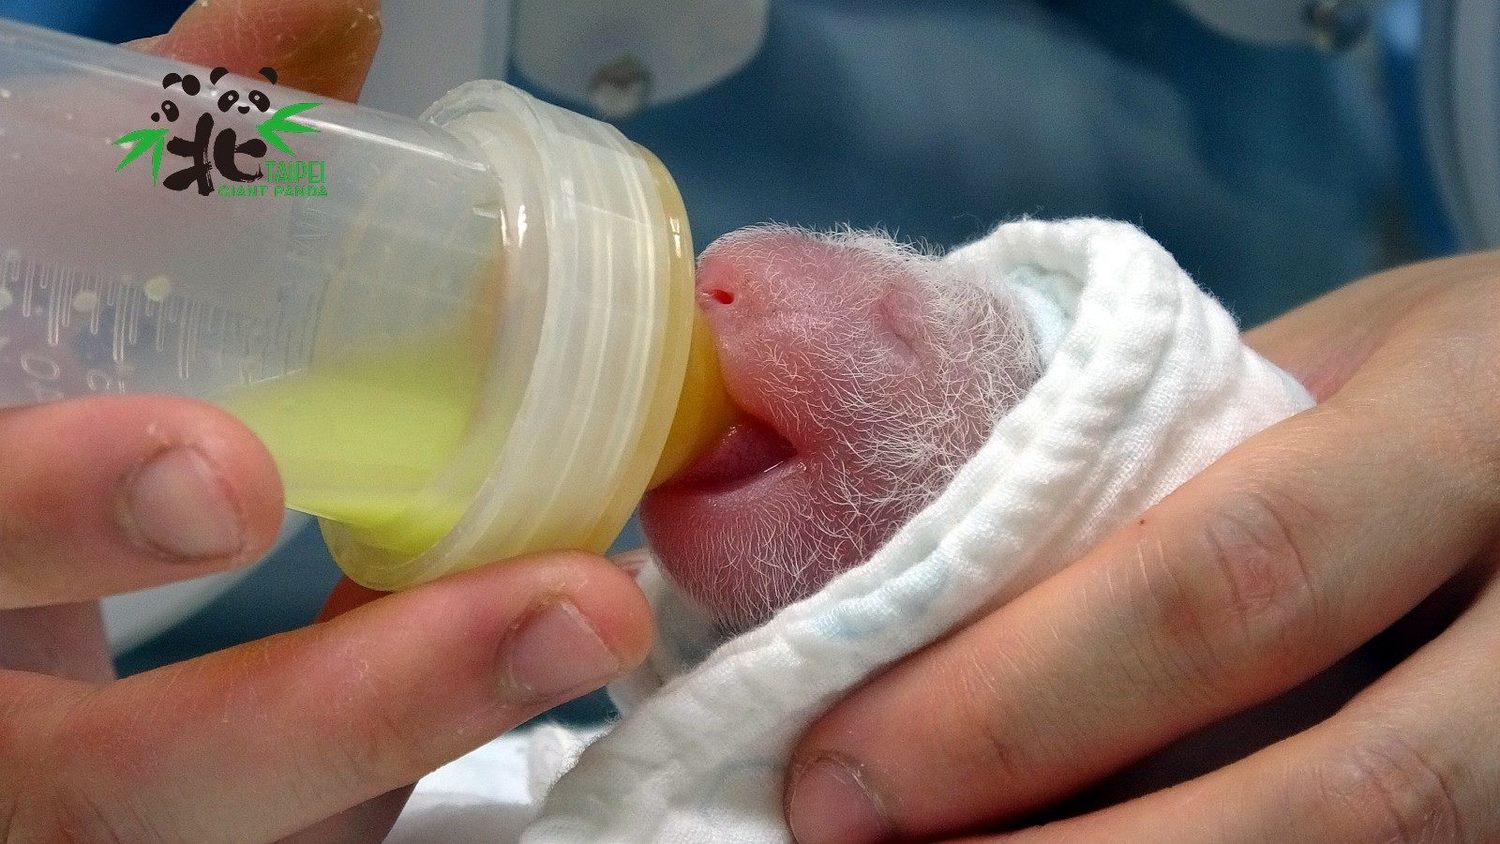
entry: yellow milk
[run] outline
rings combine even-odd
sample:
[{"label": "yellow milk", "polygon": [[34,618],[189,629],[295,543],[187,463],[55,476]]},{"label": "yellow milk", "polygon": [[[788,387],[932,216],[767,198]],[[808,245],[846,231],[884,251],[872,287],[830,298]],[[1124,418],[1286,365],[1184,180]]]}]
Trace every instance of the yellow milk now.
[{"label": "yellow milk", "polygon": [[[468,502],[455,500],[409,525],[413,503],[448,466],[472,418],[480,374],[472,352],[463,355],[450,338],[330,364],[239,388],[219,399],[220,404],[245,422],[263,440],[279,465],[289,507],[357,528],[374,543],[396,553],[418,554],[449,530]],[[433,366],[431,361],[471,362],[470,366]]]}]

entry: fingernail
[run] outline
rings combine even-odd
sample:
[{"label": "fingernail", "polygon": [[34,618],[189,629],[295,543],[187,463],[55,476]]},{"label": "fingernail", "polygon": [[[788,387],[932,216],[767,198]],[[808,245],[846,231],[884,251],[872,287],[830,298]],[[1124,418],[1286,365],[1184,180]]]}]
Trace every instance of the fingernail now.
[{"label": "fingernail", "polygon": [[198,451],[190,447],[177,447],[164,452],[143,465],[127,480],[122,499],[121,520],[128,534],[152,550],[186,561],[228,557],[241,551],[245,542],[243,518],[231,488],[214,465]]},{"label": "fingernail", "polygon": [[856,766],[833,756],[823,756],[796,774],[787,806],[788,822],[795,839],[800,844],[823,844],[827,842],[883,842],[892,836],[893,830],[888,820],[868,790]]},{"label": "fingernail", "polygon": [[504,661],[508,684],[524,698],[538,700],[559,698],[570,692],[582,693],[599,687],[619,673],[622,665],[587,620],[571,601],[559,599],[534,612],[509,639]]}]

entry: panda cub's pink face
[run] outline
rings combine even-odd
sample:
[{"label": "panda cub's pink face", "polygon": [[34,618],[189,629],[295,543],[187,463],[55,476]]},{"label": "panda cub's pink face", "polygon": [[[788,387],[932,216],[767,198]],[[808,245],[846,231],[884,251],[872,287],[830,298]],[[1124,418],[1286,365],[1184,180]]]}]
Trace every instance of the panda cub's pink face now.
[{"label": "panda cub's pink face", "polygon": [[710,451],[645,498],[641,512],[644,530],[667,574],[728,630],[744,629],[766,619],[779,608],[818,590],[833,576],[862,562],[944,486],[1036,379],[1039,367],[1027,324],[1018,306],[983,280],[878,234],[855,232],[820,234],[779,227],[758,227],[734,232],[711,245],[699,259],[697,296],[713,331],[730,395],[747,417]]}]

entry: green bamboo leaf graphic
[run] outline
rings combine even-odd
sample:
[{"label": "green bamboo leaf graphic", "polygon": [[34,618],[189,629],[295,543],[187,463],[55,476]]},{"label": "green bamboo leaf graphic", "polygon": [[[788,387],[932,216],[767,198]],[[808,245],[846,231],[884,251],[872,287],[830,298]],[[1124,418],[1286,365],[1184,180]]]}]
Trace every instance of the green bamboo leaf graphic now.
[{"label": "green bamboo leaf graphic", "polygon": [[295,154],[278,135],[283,132],[292,134],[318,132],[316,128],[301,124],[291,122],[289,118],[316,107],[318,103],[305,102],[290,104],[279,109],[256,126],[256,130],[268,144],[295,158]]},{"label": "green bamboo leaf graphic", "polygon": [[163,127],[140,129],[128,133],[113,141],[114,145],[132,145],[116,168],[117,173],[149,150],[151,154],[151,168],[153,184],[157,182],[168,128]]}]

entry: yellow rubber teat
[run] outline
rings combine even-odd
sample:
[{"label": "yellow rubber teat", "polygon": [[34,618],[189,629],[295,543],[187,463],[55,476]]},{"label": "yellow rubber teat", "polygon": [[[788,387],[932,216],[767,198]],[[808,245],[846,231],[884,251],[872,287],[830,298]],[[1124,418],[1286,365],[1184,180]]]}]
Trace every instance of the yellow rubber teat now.
[{"label": "yellow rubber teat", "polygon": [[683,339],[681,329],[666,341],[671,344],[687,343],[685,374],[661,452],[646,488],[654,488],[684,468],[721,438],[739,417],[740,412],[730,398],[724,384],[713,339],[704,316],[691,292],[695,285],[695,260],[686,210],[674,182],[662,162],[646,148],[637,146],[636,151],[646,163],[657,185],[668,229],[677,234],[678,247],[670,260],[668,288],[689,293],[676,301],[691,311],[691,316],[675,323],[690,330],[690,336]]},{"label": "yellow rubber teat", "polygon": [[680,398],[659,460],[647,487],[654,488],[681,470],[710,447],[734,424],[740,413],[729,397],[722,379],[716,352],[703,315],[699,311],[694,318],[687,368]]}]

